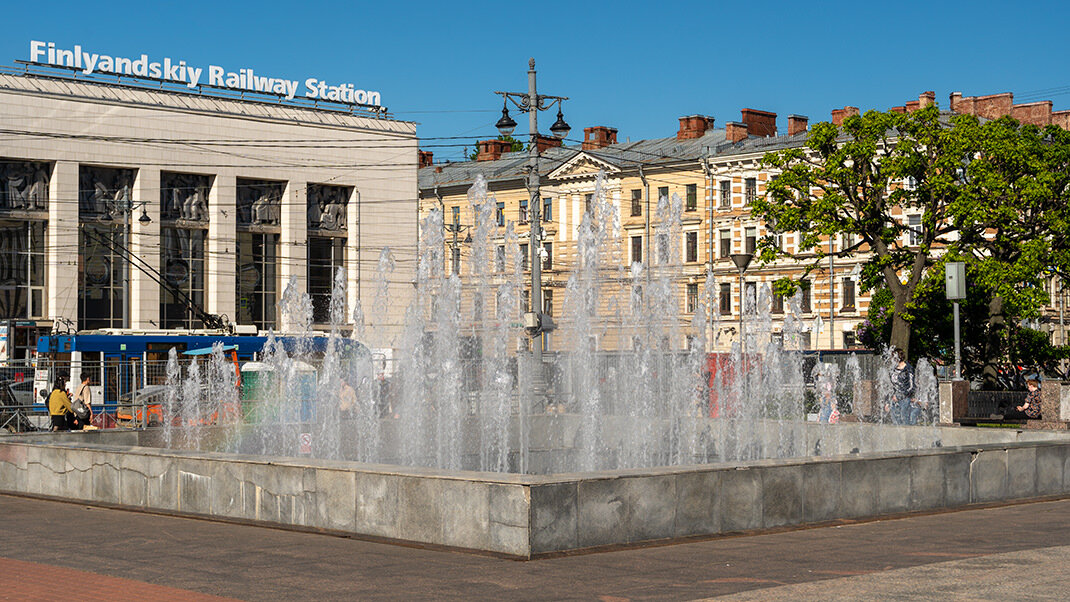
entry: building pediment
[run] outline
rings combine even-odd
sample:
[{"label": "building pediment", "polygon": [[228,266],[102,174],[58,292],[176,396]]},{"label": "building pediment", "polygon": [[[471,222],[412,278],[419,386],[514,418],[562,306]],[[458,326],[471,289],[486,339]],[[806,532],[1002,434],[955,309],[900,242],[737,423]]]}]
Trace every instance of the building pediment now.
[{"label": "building pediment", "polygon": [[620,168],[609,162],[584,152],[579,152],[548,175],[549,179],[564,180],[576,180],[595,177],[601,171],[610,174],[620,173]]}]

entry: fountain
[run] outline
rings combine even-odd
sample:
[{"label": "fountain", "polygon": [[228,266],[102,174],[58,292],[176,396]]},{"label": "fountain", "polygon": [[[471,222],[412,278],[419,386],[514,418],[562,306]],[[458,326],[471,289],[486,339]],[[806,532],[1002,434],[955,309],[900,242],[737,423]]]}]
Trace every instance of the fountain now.
[{"label": "fountain", "polygon": [[[442,213],[435,208],[423,219],[415,294],[396,339],[380,328],[392,302],[385,291],[396,266],[389,248],[381,253],[367,312],[359,299],[347,306],[344,273],[335,278],[326,353],[313,355],[312,304],[291,280],[280,302],[289,344],[272,337],[258,360],[242,367],[240,392],[233,368],[218,348],[205,360],[181,361],[172,351],[167,368],[167,414],[182,417],[122,440],[129,448],[74,449],[27,443],[17,451],[0,442],[0,482],[8,469],[17,490],[222,517],[322,528],[384,538],[478,549],[527,558],[565,550],[936,508],[1068,491],[1062,469],[1070,444],[1052,434],[947,428],[936,425],[937,378],[925,359],[916,364],[917,399],[928,406],[917,426],[896,425],[887,411],[890,358],[827,357],[817,366],[798,340],[807,327],[797,297],[786,301],[782,332],[773,331],[771,289],[763,284],[746,301],[741,344],[718,352],[724,319],[716,302],[717,278],[709,272],[691,313],[684,313],[679,287],[682,204],[677,196],[659,198],[649,261],[624,267],[620,219],[600,180],[577,232],[576,255],[557,259],[573,264],[545,365],[533,365],[523,324],[524,256],[511,223],[501,233],[495,220],[496,203],[481,177],[468,193],[475,224],[465,280],[445,270]],[[71,469],[37,470],[24,454],[59,454]],[[1031,488],[1014,489],[1008,476],[1012,462],[1030,462]],[[840,417],[837,422],[820,412],[822,390]],[[539,370],[548,390],[531,392]],[[352,320],[352,336],[343,335],[347,316]]]}]

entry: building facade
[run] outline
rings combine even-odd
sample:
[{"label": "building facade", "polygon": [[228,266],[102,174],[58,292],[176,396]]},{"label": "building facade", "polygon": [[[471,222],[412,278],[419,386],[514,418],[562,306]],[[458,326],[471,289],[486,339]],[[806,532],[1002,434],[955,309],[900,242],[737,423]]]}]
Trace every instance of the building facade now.
[{"label": "building facade", "polygon": [[136,82],[95,81],[26,70],[0,72],[0,111],[8,125],[0,149],[0,251],[0,320],[7,324],[12,345],[5,360],[27,357],[37,335],[60,325],[79,330],[114,328],[161,330],[202,328],[207,325],[198,310],[227,318],[245,331],[294,330],[298,314],[279,311],[286,287],[311,295],[314,324],[328,323],[328,303],[337,270],[343,269],[348,305],[367,293],[381,249],[389,246],[397,261],[390,292],[403,308],[410,293],[417,233],[415,125],[345,105],[298,103],[166,89]]},{"label": "building facade", "polygon": [[[741,280],[732,254],[754,253],[760,239],[771,236],[786,252],[797,252],[798,234],[772,232],[749,212],[750,201],[766,194],[766,186],[776,174],[760,165],[764,153],[806,145],[809,119],[798,114],[787,117],[787,132],[777,132],[777,114],[743,108],[740,120],[715,129],[713,118],[701,115],[681,117],[674,137],[619,143],[615,128],[586,127],[584,143],[578,147],[549,147],[542,151],[543,278],[544,313],[560,317],[565,285],[579,264],[576,244],[579,225],[600,191],[619,220],[619,230],[613,233],[614,261],[619,283],[609,274],[610,288],[633,293],[642,290],[644,276],[632,272],[633,263],[643,263],[646,275],[664,268],[673,274],[678,340],[664,342],[673,349],[687,348],[692,337],[707,336],[706,349],[727,350],[739,337],[739,317],[757,316],[759,304],[770,314],[773,337],[782,337],[786,314],[801,320],[802,328],[794,337],[798,348],[836,350],[861,348],[855,334],[869,309],[870,294],[860,289],[861,265],[868,259],[864,247],[853,257],[823,259],[816,269],[804,270],[816,258],[782,259],[764,265],[754,259]],[[476,162],[433,164],[426,152],[419,176],[421,213],[440,208],[445,218],[447,271],[464,277],[472,271],[463,232],[474,225],[475,215],[465,194],[476,178],[482,175],[497,206],[497,244],[503,244],[506,225],[511,222],[521,241],[521,254],[527,257],[529,195],[525,183],[526,152],[508,153],[508,147],[495,141],[483,141]],[[1051,112],[1051,102],[1014,105],[1010,94],[964,98],[957,93],[950,96],[953,109],[987,118],[1006,113],[1035,124],[1070,126],[1070,111]],[[698,332],[691,319],[703,295],[715,316],[705,333]],[[772,284],[785,277],[806,282],[790,300],[772,294]],[[627,334],[597,341],[598,348],[609,351],[632,347]],[[852,240],[825,237],[821,247],[832,255],[855,244]],[[907,111],[934,103],[934,94],[929,92],[894,110]],[[893,215],[909,227],[920,228],[921,216],[893,210]],[[1047,313],[1053,332],[1063,301],[1056,294]],[[859,109],[848,106],[831,112],[830,120],[836,124]],[[909,229],[899,242],[904,248],[917,244]],[[1060,320],[1053,342],[1064,342],[1066,328]],[[605,312],[612,313],[613,294],[606,294]],[[546,348],[554,349],[552,333]]]}]

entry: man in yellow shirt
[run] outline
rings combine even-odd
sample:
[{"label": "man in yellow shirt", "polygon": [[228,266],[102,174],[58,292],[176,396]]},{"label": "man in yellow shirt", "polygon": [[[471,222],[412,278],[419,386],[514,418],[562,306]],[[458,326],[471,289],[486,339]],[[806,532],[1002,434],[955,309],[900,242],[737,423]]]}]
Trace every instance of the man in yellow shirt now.
[{"label": "man in yellow shirt", "polygon": [[48,407],[53,431],[60,431],[69,430],[73,421],[73,415],[70,400],[59,381],[54,384],[53,389],[48,399]]}]

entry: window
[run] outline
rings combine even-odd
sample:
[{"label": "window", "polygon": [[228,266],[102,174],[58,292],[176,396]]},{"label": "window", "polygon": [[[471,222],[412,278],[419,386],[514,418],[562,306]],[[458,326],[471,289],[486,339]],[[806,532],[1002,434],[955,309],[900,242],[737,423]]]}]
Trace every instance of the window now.
[{"label": "window", "polygon": [[844,331],[843,334],[843,345],[845,349],[852,349],[858,347],[856,342],[855,333],[852,331]]},{"label": "window", "polygon": [[236,287],[238,324],[255,325],[260,331],[276,328],[277,257],[279,242],[279,235],[239,231],[237,235],[237,280]]},{"label": "window", "polygon": [[685,262],[697,262],[698,260],[697,238],[698,234],[697,232],[687,232],[685,235]]},{"label": "window", "polygon": [[506,269],[506,249],[504,245],[499,245],[496,247],[495,262],[495,272],[504,272]]},{"label": "window", "polygon": [[846,250],[850,248],[854,245],[856,240],[853,234],[847,233],[843,233],[841,236],[840,247],[841,251]]},{"label": "window", "polygon": [[642,263],[643,249],[643,242],[642,236],[633,236],[631,239],[631,259],[632,263]]},{"label": "window", "polygon": [[744,282],[745,288],[745,304],[744,309],[749,314],[755,314],[757,306],[757,282]]},{"label": "window", "polygon": [[719,207],[723,209],[731,208],[731,180],[724,180],[720,182],[720,190]]},{"label": "window", "polygon": [[543,313],[549,316],[554,316],[553,309],[553,292],[555,292],[551,289],[544,289],[542,293],[543,297]]},{"label": "window", "polygon": [[800,349],[804,350],[808,350],[812,348],[812,333],[808,331],[798,333]]},{"label": "window", "polygon": [[756,199],[757,193],[757,182],[756,178],[745,178],[745,202],[748,206]]},{"label": "window", "polygon": [[659,201],[664,198],[666,200],[669,196],[669,187],[665,186],[658,188],[658,195]]},{"label": "window", "polygon": [[526,313],[529,311],[530,303],[530,289],[524,289],[521,291],[520,308],[520,313]]},{"label": "window", "polygon": [[496,224],[501,227],[505,225],[505,210],[504,212],[505,202],[498,202],[496,206]]},{"label": "window", "polygon": [[457,226],[460,222],[460,207],[458,206],[451,207],[452,215],[452,223]]},{"label": "window", "polygon": [[45,262],[45,243],[46,221],[26,221],[0,222],[0,272],[7,275],[0,279],[0,319],[22,319],[43,317],[44,310]]},{"label": "window", "polygon": [[543,198],[542,215],[542,221],[547,222],[551,222],[553,217],[552,204],[553,198],[545,197],[547,198]]},{"label": "window", "polygon": [[542,270],[551,270],[553,265],[553,242],[544,242],[542,247],[544,252],[542,264]]},{"label": "window", "polygon": [[458,275],[460,274],[461,257],[460,250],[459,246],[455,245],[451,247],[451,274]]},{"label": "window", "polygon": [[528,199],[521,199],[519,202],[518,218],[519,216],[518,223],[523,224],[528,223],[528,210],[529,204]]},{"label": "window", "polygon": [[719,310],[722,315],[731,315],[731,284],[727,283],[721,283],[719,293]]},{"label": "window", "polygon": [[88,223],[83,223],[80,233],[79,282],[79,330],[88,330],[102,328],[125,328],[124,310],[127,292],[126,283],[128,272],[127,258],[115,249],[127,243],[126,228],[120,224],[107,226]]},{"label": "window", "polygon": [[657,261],[659,265],[667,265],[670,260],[669,237],[668,233],[663,232],[656,234]]},{"label": "window", "polygon": [[811,287],[809,281],[800,281],[800,311],[804,313],[812,313],[811,302]]},{"label": "window", "polygon": [[633,189],[631,192],[631,207],[630,216],[642,216],[642,190],[638,189]]},{"label": "window", "polygon": [[697,184],[686,184],[686,198],[685,211],[695,211],[697,208]]},{"label": "window", "polygon": [[784,314],[784,300],[783,296],[774,292],[772,296],[772,304],[771,313],[776,314]]},{"label": "window", "polygon": [[483,293],[477,292],[473,294],[473,313],[472,311],[473,320],[479,321],[483,319],[484,309],[484,302]]},{"label": "window", "polygon": [[719,258],[728,258],[731,254],[731,230],[719,230]]},{"label": "window", "polygon": [[[166,228],[161,228],[161,243],[160,250],[161,274],[168,287],[161,286],[160,297],[160,324],[163,329],[203,327],[185,302],[183,296],[199,307],[204,307],[205,297],[205,241],[207,230],[199,229]],[[181,295],[171,292],[176,289]]]},{"label": "window", "polygon": [[685,300],[685,313],[694,313],[696,310],[698,298],[698,283],[690,283],[686,285]]},{"label": "window", "polygon": [[330,323],[330,303],[336,271],[345,267],[345,247],[346,239],[339,237],[308,237],[308,264],[307,268],[308,292],[312,302],[313,318],[313,323]]},{"label": "window", "polygon": [[529,269],[529,246],[526,242],[519,245],[522,270],[527,272]]},{"label": "window", "polygon": [[754,254],[756,249],[756,227],[750,227],[745,229],[745,252],[747,253]]},{"label": "window", "polygon": [[910,246],[918,246],[922,233],[921,222],[922,215],[910,215],[908,218],[909,233],[908,238]]},{"label": "window", "polygon": [[843,278],[843,304],[842,309],[846,311],[851,311],[855,310],[855,281],[851,278]]},{"label": "window", "polygon": [[593,198],[593,193],[589,193],[584,195],[584,212],[587,214],[591,214],[592,210]]}]

